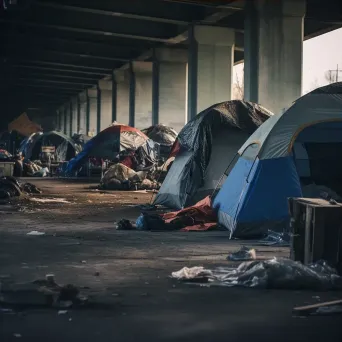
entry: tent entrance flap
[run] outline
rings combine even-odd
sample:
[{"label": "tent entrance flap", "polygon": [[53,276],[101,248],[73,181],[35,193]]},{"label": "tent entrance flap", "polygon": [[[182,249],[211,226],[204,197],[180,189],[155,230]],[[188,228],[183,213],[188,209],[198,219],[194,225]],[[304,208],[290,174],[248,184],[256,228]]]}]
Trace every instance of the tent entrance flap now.
[{"label": "tent entrance flap", "polygon": [[319,123],[306,128],[298,135],[296,140],[293,145],[293,156],[295,160],[296,167],[303,191],[305,197],[305,192],[304,187],[313,184],[326,187],[332,190],[342,197],[342,122],[329,122]]}]

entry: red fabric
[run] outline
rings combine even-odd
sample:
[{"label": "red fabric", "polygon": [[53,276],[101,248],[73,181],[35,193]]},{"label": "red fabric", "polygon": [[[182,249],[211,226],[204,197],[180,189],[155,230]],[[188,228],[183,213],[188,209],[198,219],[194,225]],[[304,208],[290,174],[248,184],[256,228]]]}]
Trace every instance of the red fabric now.
[{"label": "red fabric", "polygon": [[134,167],[134,162],[132,157],[130,156],[125,157],[122,161],[121,159],[120,163],[128,167],[129,168],[133,169]]},{"label": "red fabric", "polygon": [[119,135],[120,132],[128,131],[129,132],[134,132],[147,140],[148,140],[148,137],[142,132],[139,129],[125,125],[119,124],[115,124],[111,126],[110,126],[104,130],[99,133],[108,132],[115,133],[116,131]]},{"label": "red fabric", "polygon": [[169,158],[174,157],[177,155],[181,147],[180,142],[179,144],[178,138],[173,145],[170,153]]},{"label": "red fabric", "polygon": [[166,213],[161,216],[166,223],[170,223],[174,220],[183,219],[181,218],[187,219],[186,222],[192,221],[194,223],[181,229],[181,231],[203,231],[208,230],[212,228],[217,225],[217,218],[215,213],[211,206],[211,200],[209,196],[207,197],[195,204],[195,205],[176,212],[172,212]]}]

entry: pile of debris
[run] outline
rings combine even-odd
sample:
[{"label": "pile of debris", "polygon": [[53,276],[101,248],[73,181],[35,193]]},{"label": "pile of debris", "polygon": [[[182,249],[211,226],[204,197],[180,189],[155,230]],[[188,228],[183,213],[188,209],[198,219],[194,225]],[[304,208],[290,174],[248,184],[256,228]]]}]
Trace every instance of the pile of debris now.
[{"label": "pile of debris", "polygon": [[82,294],[78,288],[72,284],[60,285],[56,283],[53,274],[47,274],[45,279],[41,279],[26,283],[15,283],[10,279],[0,279],[0,304],[12,307],[21,306],[19,307],[32,306],[43,306],[66,309],[72,307],[86,304],[88,299],[86,295]]},{"label": "pile of debris", "polygon": [[240,264],[237,268],[233,267],[219,267],[211,270],[200,267],[184,268],[171,274],[172,278],[187,282],[202,284],[206,282],[214,286],[224,286],[231,287],[235,286],[256,288],[279,289],[287,289],[300,290],[304,289],[311,290],[342,290],[342,277],[337,274],[336,270],[329,266],[325,261],[321,261],[308,265],[304,265],[299,262],[283,258],[274,258],[266,260],[260,260],[246,261]]},{"label": "pile of debris", "polygon": [[24,160],[23,165],[23,176],[43,177],[44,177],[48,176],[49,172],[49,171],[48,167],[44,167],[42,162],[39,160],[32,161],[28,160]]},{"label": "pile of debris", "polygon": [[120,163],[113,165],[106,171],[101,180],[99,187],[100,189],[111,190],[150,190],[159,189],[160,184],[153,179],[150,172],[146,171],[137,171],[137,172],[123,164]]},{"label": "pile of debris", "polygon": [[33,184],[29,183],[25,183],[23,184],[19,183],[17,179],[14,177],[10,176],[6,176],[1,178],[0,179],[0,204],[6,204],[14,197],[18,197],[25,193],[28,194],[39,194],[43,192]]}]

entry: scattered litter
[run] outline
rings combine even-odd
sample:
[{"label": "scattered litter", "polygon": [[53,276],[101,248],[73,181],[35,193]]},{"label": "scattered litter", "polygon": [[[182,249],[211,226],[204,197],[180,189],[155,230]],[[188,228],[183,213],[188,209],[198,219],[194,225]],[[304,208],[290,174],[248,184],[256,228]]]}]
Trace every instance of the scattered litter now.
[{"label": "scattered litter", "polygon": [[3,282],[0,283],[0,303],[11,305],[45,306],[58,308],[62,310],[74,305],[83,305],[87,303],[88,299],[84,294],[80,293],[80,290],[72,284],[62,285],[57,284],[48,274],[46,279],[41,279],[31,282],[25,283]]},{"label": "scattered litter", "polygon": [[293,313],[296,315],[302,316],[313,315],[323,315],[338,314],[342,314],[342,300],[336,300],[334,301],[324,302],[298,307],[293,308]]},{"label": "scattered litter", "polygon": [[14,333],[13,336],[17,338],[21,338],[22,336],[22,335],[18,333]]},{"label": "scattered litter", "polygon": [[315,314],[318,315],[327,315],[338,314],[342,314],[342,305],[334,305],[336,306],[321,307],[316,310]]},{"label": "scattered litter", "polygon": [[45,235],[45,232],[33,231],[29,232],[28,231],[27,235],[34,236],[40,236]]},{"label": "scattered litter", "polygon": [[68,311],[66,310],[59,310],[58,313],[58,315],[64,315],[68,313]]},{"label": "scattered litter", "polygon": [[268,230],[268,235],[263,239],[259,240],[259,244],[261,245],[270,246],[276,246],[283,247],[288,246],[291,244],[289,243],[290,239],[289,234],[284,233],[280,233],[270,230]]},{"label": "scattered litter", "polygon": [[12,309],[8,308],[0,308],[0,312],[5,313],[11,313],[14,311]]},{"label": "scattered litter", "polygon": [[185,267],[180,270],[172,273],[172,278],[175,278],[179,280],[191,280],[195,279],[197,280],[205,278],[212,277],[213,275],[211,271],[206,269],[203,268],[205,267],[193,267],[191,268]]},{"label": "scattered litter", "polygon": [[39,203],[72,203],[63,198],[34,198],[30,198],[30,202],[31,201]]},{"label": "scattered litter", "polygon": [[32,194],[41,194],[42,192],[38,187],[33,184],[29,183],[25,183],[22,187],[22,190],[27,193]]},{"label": "scattered litter", "polygon": [[57,305],[61,308],[68,308],[72,307],[73,303],[72,301],[68,300],[62,300],[64,301],[59,301],[59,305]]},{"label": "scattered litter", "polygon": [[274,258],[269,260],[259,261],[247,261],[242,263],[236,268],[221,267],[211,270],[202,267],[184,268],[177,272],[172,272],[172,277],[179,280],[196,282],[205,281],[213,285],[230,287],[236,286],[262,288],[283,289],[331,290],[336,289],[342,289],[342,277],[338,276],[335,270],[328,266],[326,262],[322,261],[308,266],[302,264],[302,263],[283,258]]},{"label": "scattered litter", "polygon": [[239,250],[228,255],[227,260],[234,261],[242,261],[255,260],[256,258],[256,253],[255,249],[251,249],[245,246],[242,246]]},{"label": "scattered litter", "polygon": [[69,318],[69,322],[73,321],[72,320],[72,318]]},{"label": "scattered litter", "polygon": [[86,260],[82,260],[81,263],[85,263],[84,264],[88,262]]}]

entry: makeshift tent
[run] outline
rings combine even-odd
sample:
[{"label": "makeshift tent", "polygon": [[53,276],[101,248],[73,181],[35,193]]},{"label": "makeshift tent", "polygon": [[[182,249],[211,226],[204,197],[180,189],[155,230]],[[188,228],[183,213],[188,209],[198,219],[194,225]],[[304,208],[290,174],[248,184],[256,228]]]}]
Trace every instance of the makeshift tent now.
[{"label": "makeshift tent", "polygon": [[118,124],[114,124],[99,133],[84,145],[83,151],[77,155],[74,159],[70,161],[67,167],[66,173],[71,173],[77,171],[89,157],[101,158],[103,159],[114,160],[118,157],[120,153],[125,151],[130,152],[134,152],[139,155],[147,158],[150,157],[152,163],[154,163],[154,146],[153,141],[149,140],[147,136],[139,130],[129,126]]},{"label": "makeshift tent", "polygon": [[12,160],[13,156],[6,150],[2,149],[0,149],[0,161],[7,161]]},{"label": "makeshift tent", "polygon": [[170,153],[171,149],[173,145],[176,140],[178,134],[173,128],[166,126],[162,124],[157,124],[159,125],[150,126],[149,128],[142,130],[142,132],[155,142],[157,142],[160,146],[160,152],[162,156],[167,158]]},{"label": "makeshift tent", "polygon": [[200,113],[187,124],[181,131],[172,149],[171,155],[177,155],[153,203],[163,205],[171,208],[180,209],[194,204],[207,196],[212,194],[228,165],[244,141],[266,120],[273,114],[257,104],[235,100],[217,104]]},{"label": "makeshift tent", "polygon": [[243,145],[239,151],[239,157],[235,165],[230,171],[226,180],[213,202],[213,207],[217,210],[219,222],[230,231],[231,236],[242,238],[252,237],[266,233],[267,229],[282,230],[288,223],[289,218],[287,201],[289,197],[302,197],[304,188],[310,184],[330,188],[342,195],[342,82],[324,87],[319,88],[300,98],[286,111],[282,114],[273,116],[260,127]]},{"label": "makeshift tent", "polygon": [[56,149],[55,160],[59,162],[69,160],[76,156],[81,150],[74,142],[71,138],[58,131],[51,131],[49,132],[41,133],[41,132],[33,134],[28,138],[23,141],[20,147],[19,151],[23,154],[26,159],[35,160],[39,159],[42,151],[41,150],[42,146],[54,146]]}]

